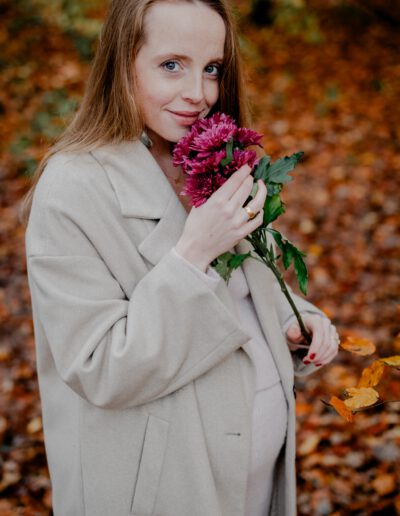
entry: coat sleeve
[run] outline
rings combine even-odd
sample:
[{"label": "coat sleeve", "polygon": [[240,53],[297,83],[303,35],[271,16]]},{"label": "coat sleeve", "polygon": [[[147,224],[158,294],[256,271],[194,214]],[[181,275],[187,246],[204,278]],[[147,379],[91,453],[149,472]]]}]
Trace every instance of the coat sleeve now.
[{"label": "coat sleeve", "polygon": [[[150,270],[136,281],[131,296],[127,296],[92,243],[90,236],[78,223],[76,211],[82,204],[90,211],[90,198],[85,199],[81,191],[77,191],[74,201],[69,203],[51,195],[50,190],[36,199],[27,230],[27,265],[37,346],[49,349],[52,360],[59,375],[65,383],[79,395],[94,405],[105,408],[126,408],[146,403],[174,392],[208,371],[250,339],[239,327],[223,301],[225,295],[222,283],[213,290],[188,267],[182,267],[181,261],[170,251]],[[51,367],[50,359],[42,370]]]}]

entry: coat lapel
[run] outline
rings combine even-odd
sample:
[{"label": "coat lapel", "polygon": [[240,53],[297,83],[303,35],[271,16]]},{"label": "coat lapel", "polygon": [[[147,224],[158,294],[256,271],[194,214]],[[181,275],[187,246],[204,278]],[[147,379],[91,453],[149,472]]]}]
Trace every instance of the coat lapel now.
[{"label": "coat lapel", "polygon": [[[293,396],[292,392],[293,386],[293,364],[290,352],[285,338],[282,333],[282,331],[274,306],[275,303],[273,286],[275,279],[271,271],[264,265],[254,259],[248,258],[242,263],[242,268],[248,284],[257,315],[265,337],[274,359],[281,378],[283,387],[288,398]],[[242,240],[235,248],[235,252],[244,254],[253,249],[247,240]]]},{"label": "coat lapel", "polygon": [[174,246],[182,233],[187,215],[185,210],[158,164],[144,144],[139,140],[115,145],[106,146],[94,152],[95,157],[99,160],[105,169],[117,197],[122,215],[126,218],[137,218],[154,222],[147,236],[138,244],[138,251],[154,266]]}]

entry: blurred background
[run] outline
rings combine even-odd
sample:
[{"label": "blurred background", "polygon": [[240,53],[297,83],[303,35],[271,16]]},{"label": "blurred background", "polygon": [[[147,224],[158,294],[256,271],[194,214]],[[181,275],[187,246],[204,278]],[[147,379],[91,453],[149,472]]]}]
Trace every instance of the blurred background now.
[{"label": "blurred background", "polygon": [[[400,183],[400,0],[231,0],[238,19],[255,129],[263,133],[265,150],[273,159],[302,149],[306,156],[294,174],[295,179],[283,191],[287,210],[276,225],[306,253],[310,276],[309,298],[332,318],[342,337],[348,336],[371,339],[378,348],[373,356],[363,357],[341,351],[335,361],[310,377],[297,381],[298,441],[298,515],[400,515],[400,403],[387,403],[356,414],[354,423],[348,423],[323,402],[357,384],[362,370],[378,357],[400,354],[400,260],[399,197]],[[0,515],[51,515],[51,491],[44,451],[29,291],[27,284],[23,226],[18,221],[18,207],[29,186],[31,174],[52,140],[62,132],[79,103],[108,1],[104,0],[0,0],[0,399]],[[377,389],[383,400],[400,400],[400,371],[388,367]]]}]

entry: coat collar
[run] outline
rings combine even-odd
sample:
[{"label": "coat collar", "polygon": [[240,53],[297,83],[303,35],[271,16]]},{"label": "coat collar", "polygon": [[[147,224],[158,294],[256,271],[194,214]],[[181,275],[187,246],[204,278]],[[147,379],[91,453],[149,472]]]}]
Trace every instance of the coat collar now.
[{"label": "coat collar", "polygon": [[117,144],[106,145],[91,152],[103,166],[113,187],[120,206],[121,212],[124,217],[134,217],[148,219],[159,219],[163,217],[171,197],[174,192],[165,175],[148,149],[140,140],[136,140]]}]

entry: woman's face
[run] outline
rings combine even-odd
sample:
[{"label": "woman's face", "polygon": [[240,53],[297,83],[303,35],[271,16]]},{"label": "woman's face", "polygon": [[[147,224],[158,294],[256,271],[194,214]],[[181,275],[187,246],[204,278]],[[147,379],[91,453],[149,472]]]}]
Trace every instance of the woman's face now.
[{"label": "woman's face", "polygon": [[143,116],[148,132],[154,143],[162,146],[166,142],[175,142],[185,135],[195,120],[206,116],[218,99],[219,91],[219,83],[218,78],[224,54],[225,32],[225,25],[221,16],[203,3],[179,1],[175,2],[161,1],[150,6],[145,16],[145,40],[137,55],[134,67],[135,73],[136,97]]}]

